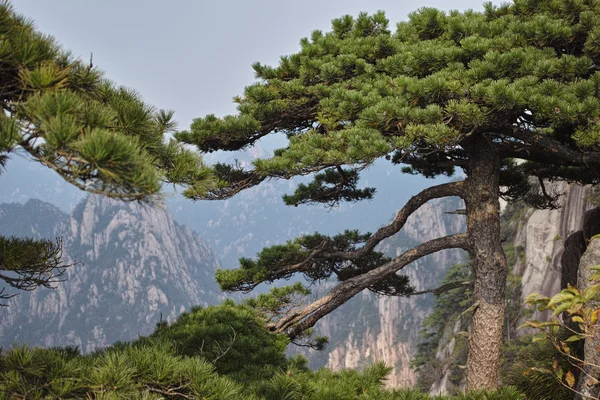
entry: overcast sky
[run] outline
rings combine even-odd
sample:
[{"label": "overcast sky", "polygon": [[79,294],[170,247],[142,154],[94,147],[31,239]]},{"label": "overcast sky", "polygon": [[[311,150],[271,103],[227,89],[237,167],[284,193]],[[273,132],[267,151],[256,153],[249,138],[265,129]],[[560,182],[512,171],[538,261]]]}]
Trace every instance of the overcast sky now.
[{"label": "overcast sky", "polygon": [[52,35],[66,48],[87,62],[92,52],[94,64],[100,67],[114,82],[139,90],[147,102],[161,108],[174,109],[181,128],[187,128],[193,118],[210,114],[223,115],[236,112],[232,97],[240,94],[245,86],[253,82],[252,63],[276,64],[279,56],[296,52],[299,48],[299,40],[316,29],[329,30],[331,20],[345,14],[357,15],[361,11],[373,12],[384,9],[394,29],[396,22],[407,19],[408,13],[424,6],[446,9],[482,9],[483,0],[417,0],[410,2],[399,0],[309,0],[296,1],[276,0],[171,0],[11,0],[18,11],[34,20],[39,30]]}]

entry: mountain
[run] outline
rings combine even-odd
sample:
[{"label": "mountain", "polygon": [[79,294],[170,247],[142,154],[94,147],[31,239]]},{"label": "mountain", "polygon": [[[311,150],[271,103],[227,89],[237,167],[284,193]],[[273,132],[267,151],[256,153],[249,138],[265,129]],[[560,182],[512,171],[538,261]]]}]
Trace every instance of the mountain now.
[{"label": "mountain", "polygon": [[134,203],[123,203],[96,196],[88,196],[68,215],[56,207],[38,200],[30,200],[24,204],[0,204],[0,234],[44,238],[62,237],[64,241],[64,261],[80,263],[66,271],[66,281],[58,284],[55,290],[41,288],[31,292],[22,293],[10,300],[9,306],[0,310],[0,346],[10,346],[14,341],[44,346],[76,345],[86,352],[120,341],[133,339],[150,333],[161,319],[171,319],[191,306],[213,304],[220,301],[221,295],[214,280],[214,273],[218,266],[216,258],[209,246],[200,236],[188,228],[176,223],[164,205],[152,207]]},{"label": "mountain", "polygon": [[11,156],[6,167],[6,171],[1,171],[0,180],[0,203],[18,203],[23,204],[32,199],[40,199],[53,205],[61,211],[68,213],[85,197],[85,193],[64,181],[60,176],[50,169],[30,160],[23,155],[17,152]]},{"label": "mountain", "polygon": [[176,220],[180,221],[201,233],[219,256],[220,263],[226,268],[237,268],[239,257],[253,257],[264,247],[284,243],[302,234],[318,232],[333,235],[348,229],[358,229],[363,232],[374,231],[387,222],[410,197],[426,187],[443,182],[443,179],[429,180],[401,173],[399,168],[385,161],[376,162],[370,169],[364,170],[360,187],[374,187],[378,190],[372,200],[355,203],[344,203],[332,208],[321,205],[303,205],[296,207],[284,205],[281,195],[293,193],[299,183],[309,181],[308,177],[289,180],[270,180],[240,193],[231,199],[220,201],[202,201],[194,202],[179,196],[172,195],[167,198],[167,203]]}]

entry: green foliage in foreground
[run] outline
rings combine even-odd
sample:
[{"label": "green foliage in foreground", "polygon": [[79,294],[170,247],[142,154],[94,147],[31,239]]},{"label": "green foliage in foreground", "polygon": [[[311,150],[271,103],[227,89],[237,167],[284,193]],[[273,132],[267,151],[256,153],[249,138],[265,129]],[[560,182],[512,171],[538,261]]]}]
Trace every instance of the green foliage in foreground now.
[{"label": "green foliage in foreground", "polygon": [[390,369],[380,364],[376,364],[362,371],[348,370],[335,373],[329,370],[309,371],[300,363],[292,364],[268,377],[257,379],[244,385],[216,372],[213,365],[200,357],[184,357],[176,355],[174,345],[161,341],[148,341],[142,344],[120,345],[94,354],[83,356],[73,349],[44,349],[16,347],[0,356],[0,399],[26,398],[31,399],[54,398],[139,399],[172,399],[179,398],[224,400],[231,399],[270,400],[349,400],[353,399],[396,400],[460,399],[465,400],[509,400],[522,398],[514,390],[506,388],[496,393],[476,393],[451,397],[431,397],[412,390],[388,390],[384,388],[385,379]]},{"label": "green foliage in foreground", "polygon": [[[154,334],[131,343],[120,343],[98,352],[82,356],[75,348],[42,349],[17,346],[0,354],[0,400],[17,399],[130,399],[283,400],[469,400],[514,400],[523,398],[512,387],[493,393],[475,393],[450,397],[432,397],[413,390],[389,390],[384,387],[390,369],[382,364],[375,364],[361,371],[351,370],[336,372],[326,369],[311,371],[306,366],[306,359],[299,357],[290,359],[285,357],[287,338],[263,330],[258,322],[263,317],[246,303],[239,305],[227,300],[223,305],[201,308],[196,308],[184,314],[173,324],[159,324]],[[236,330],[235,341],[230,334],[232,330]]]},{"label": "green foliage in foreground", "polygon": [[567,357],[562,357],[551,343],[542,341],[532,342],[531,335],[527,335],[506,344],[503,350],[503,381],[517,388],[521,392],[525,394],[527,399],[536,400],[570,400],[574,398],[574,393],[566,386],[561,384],[560,380],[550,372],[555,368],[561,368],[567,371],[572,368]]},{"label": "green foliage in foreground", "polygon": [[175,355],[172,344],[164,342],[150,342],[139,345],[119,346],[86,356],[81,356],[78,352],[71,349],[32,349],[24,347],[16,347],[2,355],[0,359],[0,392],[4,393],[3,399],[22,398],[32,399],[53,398],[83,398],[116,399],[135,398],[146,399],[173,398],[184,395],[194,398],[219,399],[232,399],[239,398],[241,387],[228,378],[218,375],[210,363],[198,357],[185,358]]},{"label": "green foliage in foreground", "polygon": [[286,367],[287,363],[285,351],[289,342],[285,336],[272,334],[264,329],[264,322],[260,315],[250,307],[245,305],[236,305],[232,300],[227,300],[222,305],[204,308],[200,307],[194,308],[180,316],[177,321],[170,325],[160,323],[157,329],[149,338],[156,339],[164,339],[176,344],[175,350],[179,356],[199,356],[213,363],[219,373],[231,376],[240,381],[274,375],[273,371]]}]

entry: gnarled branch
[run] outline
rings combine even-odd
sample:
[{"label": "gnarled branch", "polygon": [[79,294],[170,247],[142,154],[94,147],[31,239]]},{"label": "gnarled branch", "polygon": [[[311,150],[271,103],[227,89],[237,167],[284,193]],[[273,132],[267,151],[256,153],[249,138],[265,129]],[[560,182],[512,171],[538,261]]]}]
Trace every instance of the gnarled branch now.
[{"label": "gnarled branch", "polygon": [[304,308],[279,320],[276,324],[267,327],[274,331],[285,333],[292,339],[308,329],[314,326],[316,322],[346,302],[354,296],[370,286],[405,267],[412,262],[427,255],[446,249],[459,248],[467,250],[469,246],[468,234],[455,234],[426,242],[407,251],[387,263],[364,274],[349,279],[340,283],[327,294]]},{"label": "gnarled branch", "polygon": [[296,273],[309,273],[318,263],[354,262],[361,260],[370,255],[376,246],[385,239],[389,238],[401,230],[410,216],[423,205],[433,199],[450,196],[463,196],[464,181],[441,184],[425,189],[411,198],[399,212],[391,223],[379,229],[365,240],[360,248],[346,250],[335,247],[335,240],[325,237],[319,245],[308,249],[306,256],[293,263],[283,263],[271,268],[263,274],[251,274],[236,283],[233,290],[250,291],[263,282],[270,282],[280,279],[285,279]]}]

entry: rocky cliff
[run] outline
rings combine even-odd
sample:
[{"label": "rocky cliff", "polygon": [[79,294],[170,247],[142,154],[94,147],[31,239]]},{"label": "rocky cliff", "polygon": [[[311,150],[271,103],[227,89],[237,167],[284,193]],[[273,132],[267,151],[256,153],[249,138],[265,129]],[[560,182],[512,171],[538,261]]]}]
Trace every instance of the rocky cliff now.
[{"label": "rocky cliff", "polygon": [[127,340],[150,333],[161,319],[170,319],[191,306],[218,302],[220,294],[213,277],[219,262],[205,241],[193,231],[176,223],[164,206],[146,206],[135,203],[122,203],[91,195],[81,202],[69,216],[50,204],[31,199],[25,204],[0,204],[0,234],[45,238],[64,237],[64,261],[80,263],[67,270],[66,281],[58,284],[55,290],[39,289],[29,293],[22,293],[10,300],[9,307],[0,309],[0,346],[10,346],[14,341],[45,346],[76,345],[84,351],[90,351],[121,340]]},{"label": "rocky cliff", "polygon": [[525,250],[525,263],[515,270],[515,274],[522,274],[522,300],[531,293],[535,292],[547,295],[556,294],[560,289],[562,265],[561,267],[561,259],[564,249],[564,240],[572,233],[582,229],[583,225],[585,212],[592,207],[589,188],[561,183],[555,185],[555,191],[563,194],[560,203],[560,208],[556,210],[533,210],[529,209],[524,217],[523,227],[517,233],[514,239],[514,246],[523,246]]}]

